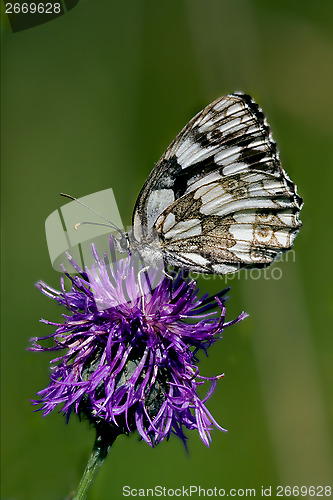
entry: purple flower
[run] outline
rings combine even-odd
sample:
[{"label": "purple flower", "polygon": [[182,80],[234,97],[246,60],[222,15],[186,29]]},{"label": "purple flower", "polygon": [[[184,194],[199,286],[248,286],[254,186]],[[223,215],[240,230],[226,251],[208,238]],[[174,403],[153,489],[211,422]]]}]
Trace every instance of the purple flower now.
[{"label": "purple flower", "polygon": [[[72,411],[80,415],[85,415],[96,426],[102,424],[118,434],[127,433],[137,429],[142,438],[152,447],[174,432],[186,443],[184,428],[197,429],[204,444],[209,446],[213,425],[224,430],[215,420],[205,405],[206,401],[213,392],[220,375],[211,378],[202,376],[197,365],[196,353],[201,349],[206,353],[209,346],[220,338],[223,329],[247,317],[245,313],[229,323],[225,321],[226,309],[224,305],[227,289],[213,297],[204,296],[199,299],[195,281],[184,277],[181,272],[172,278],[163,276],[155,288],[151,283],[158,278],[158,271],[138,272],[131,256],[116,262],[112,238],[110,245],[112,259],[115,264],[110,264],[106,255],[102,261],[93,246],[95,264],[91,270],[82,271],[68,255],[70,261],[80,274],[73,277],[64,272],[72,282],[71,291],[65,291],[64,277],[61,278],[61,291],[56,290],[41,282],[36,285],[43,293],[67,308],[69,314],[64,316],[63,323],[42,322],[56,326],[56,331],[49,336],[32,339],[34,351],[66,351],[53,360],[49,386],[37,393],[40,399],[32,401],[47,415],[58,405],[68,419]],[[197,388],[208,381],[210,387],[204,399],[198,396]],[[54,341],[52,347],[44,347],[40,342],[50,338]]]}]

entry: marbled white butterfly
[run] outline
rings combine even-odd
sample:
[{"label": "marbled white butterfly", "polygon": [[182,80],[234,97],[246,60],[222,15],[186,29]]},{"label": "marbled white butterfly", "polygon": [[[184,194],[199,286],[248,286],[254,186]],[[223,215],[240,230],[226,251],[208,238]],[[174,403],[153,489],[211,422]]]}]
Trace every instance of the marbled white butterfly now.
[{"label": "marbled white butterfly", "polygon": [[290,249],[301,225],[299,215],[303,202],[297,194],[296,187],[281,166],[277,148],[271,134],[271,130],[262,111],[250,96],[242,93],[234,93],[218,99],[199,112],[183,129],[169,146],[148,177],[138,197],[133,214],[133,229],[118,240],[119,250],[138,254],[146,265],[153,266],[161,262],[196,272],[223,274],[235,272],[242,267],[261,267],[269,264],[280,254]]}]

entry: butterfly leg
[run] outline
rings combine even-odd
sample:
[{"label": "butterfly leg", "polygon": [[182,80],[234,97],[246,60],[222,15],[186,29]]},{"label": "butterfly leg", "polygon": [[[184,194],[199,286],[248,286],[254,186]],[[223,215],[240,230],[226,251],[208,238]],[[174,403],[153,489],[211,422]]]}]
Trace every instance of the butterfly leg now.
[{"label": "butterfly leg", "polygon": [[172,281],[174,280],[174,276],[173,276],[169,274],[164,270],[162,270],[162,274],[168,278]]},{"label": "butterfly leg", "polygon": [[[141,279],[141,275],[142,273],[146,273],[146,271],[148,271],[150,266],[147,266],[143,268],[138,272],[138,282],[140,290],[142,301],[142,310],[145,316],[146,313],[145,310],[145,300],[143,288]],[[146,277],[146,279],[148,282],[147,278],[147,274]]]}]

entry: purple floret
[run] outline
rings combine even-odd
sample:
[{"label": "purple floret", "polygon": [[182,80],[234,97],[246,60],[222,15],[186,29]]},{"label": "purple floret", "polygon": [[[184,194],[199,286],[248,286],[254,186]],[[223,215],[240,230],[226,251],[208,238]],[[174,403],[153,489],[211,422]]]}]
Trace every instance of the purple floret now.
[{"label": "purple floret", "polygon": [[[73,277],[65,273],[72,283],[71,290],[66,292],[62,276],[60,292],[41,282],[36,285],[43,293],[67,308],[69,314],[64,316],[64,323],[43,322],[58,327],[50,336],[32,339],[31,351],[67,351],[51,361],[50,385],[38,393],[39,399],[33,401],[47,416],[58,404],[68,420],[71,413],[85,414],[91,421],[107,423],[126,434],[136,429],[144,441],[153,446],[174,433],[186,442],[184,428],[197,429],[204,444],[209,446],[213,426],[223,430],[210,413],[205,404],[222,375],[209,378],[200,375],[196,353],[200,350],[207,352],[208,347],[220,337],[225,328],[245,318],[245,312],[229,323],[225,321],[225,290],[214,297],[198,297],[199,291],[194,280],[186,278],[180,273],[172,278],[163,276],[155,288],[150,285],[157,273],[149,269],[149,279],[145,279],[145,272],[138,274],[131,256],[111,265],[106,256],[101,261],[94,247],[95,266],[92,270],[84,272],[69,258],[79,274]],[[211,385],[203,400],[197,393],[197,388],[208,381]],[[45,347],[39,342],[50,338],[54,341],[52,347]],[[111,255],[115,255],[112,239],[110,239]]]}]

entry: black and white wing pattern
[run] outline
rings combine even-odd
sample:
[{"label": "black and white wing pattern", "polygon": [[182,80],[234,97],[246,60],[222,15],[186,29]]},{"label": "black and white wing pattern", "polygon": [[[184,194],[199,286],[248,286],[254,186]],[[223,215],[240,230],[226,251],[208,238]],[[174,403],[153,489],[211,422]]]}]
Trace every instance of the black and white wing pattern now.
[{"label": "black and white wing pattern", "polygon": [[202,273],[226,274],[247,266],[256,267],[268,265],[282,252],[289,250],[300,227],[299,213],[303,203],[297,192],[295,185],[281,166],[276,144],[272,138],[271,130],[262,111],[249,95],[236,93],[216,100],[201,111],[187,124],[174,140],[151,172],[138,197],[133,215],[132,245],[140,252],[140,248],[145,248],[145,261],[154,262],[154,252],[160,254],[166,263]]}]

